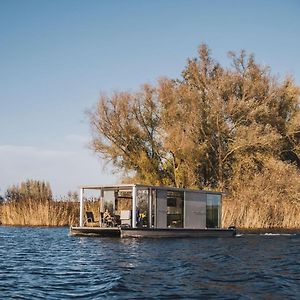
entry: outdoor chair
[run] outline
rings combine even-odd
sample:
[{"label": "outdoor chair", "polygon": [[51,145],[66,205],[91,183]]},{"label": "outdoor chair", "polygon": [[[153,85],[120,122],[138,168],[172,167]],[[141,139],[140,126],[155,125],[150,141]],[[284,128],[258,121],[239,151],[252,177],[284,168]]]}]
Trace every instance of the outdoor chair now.
[{"label": "outdoor chair", "polygon": [[87,211],[86,214],[86,219],[85,224],[88,224],[88,226],[93,226],[98,225],[99,227],[99,221],[97,220],[95,220],[94,215],[92,211]]},{"label": "outdoor chair", "polygon": [[116,217],[114,216],[108,216],[108,217],[103,219],[103,222],[104,226],[109,227],[115,227],[117,226]]}]

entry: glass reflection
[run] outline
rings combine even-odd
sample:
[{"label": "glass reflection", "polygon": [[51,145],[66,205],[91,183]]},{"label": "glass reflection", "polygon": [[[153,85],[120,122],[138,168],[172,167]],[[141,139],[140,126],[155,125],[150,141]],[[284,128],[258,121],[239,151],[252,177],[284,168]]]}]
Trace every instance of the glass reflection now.
[{"label": "glass reflection", "polygon": [[206,227],[209,228],[216,228],[220,227],[220,211],[221,213],[220,207],[221,199],[221,195],[218,195],[208,194],[207,197],[206,217]]}]

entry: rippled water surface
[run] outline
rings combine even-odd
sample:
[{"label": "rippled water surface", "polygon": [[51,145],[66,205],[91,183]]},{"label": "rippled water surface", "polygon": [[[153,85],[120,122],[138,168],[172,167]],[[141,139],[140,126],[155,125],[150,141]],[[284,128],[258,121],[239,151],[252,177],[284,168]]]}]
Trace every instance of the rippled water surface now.
[{"label": "rippled water surface", "polygon": [[0,299],[7,299],[74,299],[178,299],[300,299],[300,238],[299,234],[281,235],[243,235],[233,238],[177,239],[111,239],[68,237],[68,228],[46,228],[0,227]]}]

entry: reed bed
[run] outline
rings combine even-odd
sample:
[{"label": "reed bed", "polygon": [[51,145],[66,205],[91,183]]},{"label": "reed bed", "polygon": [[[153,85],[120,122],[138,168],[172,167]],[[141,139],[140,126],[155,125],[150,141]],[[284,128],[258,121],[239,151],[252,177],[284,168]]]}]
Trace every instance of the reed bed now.
[{"label": "reed bed", "polygon": [[246,181],[240,181],[234,182],[233,187],[226,198],[225,196],[223,200],[223,216],[222,220],[224,226],[234,225],[240,228],[258,229],[272,228],[295,229],[300,229],[300,187],[299,183],[300,175],[298,169],[294,166],[288,165],[284,163],[271,160],[267,164],[267,168],[261,173],[256,174]]},{"label": "reed bed", "polygon": [[28,199],[27,200],[7,202],[0,205],[0,223],[3,225],[30,226],[66,226],[78,223],[79,207],[79,202],[53,201],[40,201]]},{"label": "reed bed", "polygon": [[[223,201],[222,214],[222,223],[223,227],[227,227],[233,225],[239,228],[255,229],[258,228],[300,228],[300,202],[286,201],[284,202],[271,200],[267,198],[256,199],[248,198],[248,200],[231,197],[225,197]],[[79,202],[67,201],[38,201],[29,199],[25,200],[3,203],[0,206],[0,224],[12,226],[63,226],[78,225],[79,221]],[[92,211],[97,222],[100,218],[99,213],[99,203],[96,201],[85,201],[85,211]]]},{"label": "reed bed", "polygon": [[[0,204],[0,224],[11,226],[62,226],[79,225],[79,201],[55,201],[51,200],[47,201],[40,201],[29,199],[25,200],[8,202]],[[99,203],[96,201],[85,201],[85,211],[93,211],[96,220],[99,220]]]},{"label": "reed bed", "polygon": [[267,200],[253,201],[251,198],[247,201],[238,201],[237,199],[225,198],[223,202],[222,217],[222,223],[224,227],[227,227],[233,225],[239,228],[256,229],[276,228],[289,229],[293,229],[300,228],[300,203],[294,202],[266,201]]}]

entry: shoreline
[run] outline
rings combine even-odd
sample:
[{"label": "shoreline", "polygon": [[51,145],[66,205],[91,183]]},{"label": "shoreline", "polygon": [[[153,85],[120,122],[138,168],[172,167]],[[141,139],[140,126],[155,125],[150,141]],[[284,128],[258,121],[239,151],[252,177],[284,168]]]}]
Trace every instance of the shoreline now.
[{"label": "shoreline", "polygon": [[[236,231],[237,229],[237,234],[268,234],[266,233],[275,234],[300,234],[300,228],[278,228],[280,227],[274,228],[238,228],[237,226]],[[24,225],[0,224],[0,227],[25,227],[32,228],[36,227],[45,228],[59,228],[64,227],[68,228],[71,226],[69,225],[54,226],[52,225]]]}]

